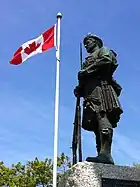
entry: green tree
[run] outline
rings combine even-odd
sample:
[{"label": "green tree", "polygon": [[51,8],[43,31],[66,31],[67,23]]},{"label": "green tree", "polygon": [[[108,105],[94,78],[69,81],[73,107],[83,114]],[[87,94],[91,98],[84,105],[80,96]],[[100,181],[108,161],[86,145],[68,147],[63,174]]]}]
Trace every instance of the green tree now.
[{"label": "green tree", "polygon": [[[52,186],[53,165],[53,164],[52,160],[47,158],[43,161],[42,161],[37,158],[33,159],[35,160],[29,161],[28,161],[26,165],[24,165],[19,162],[17,164],[13,164],[10,168],[6,167],[3,162],[0,162],[0,186],[11,187],[35,187],[39,186],[46,187]],[[58,182],[62,176],[66,171],[67,169],[71,167],[71,165],[70,158],[63,153],[58,157],[58,163],[57,167],[58,171],[57,176]]]},{"label": "green tree", "polygon": [[40,185],[42,185],[44,187],[47,185],[49,185],[52,179],[52,175],[53,167],[52,160],[47,158],[46,157],[45,161],[39,161],[39,159],[38,158],[34,158],[36,159],[32,161],[27,163],[27,169],[26,173],[28,177],[26,178],[28,178],[32,181],[33,181],[35,186]]},{"label": "green tree", "polygon": [[70,159],[70,158],[63,153],[60,153],[62,154],[58,157],[57,162],[57,172],[58,170],[57,176],[58,182],[60,179],[67,170],[68,169],[72,166]]},{"label": "green tree", "polygon": [[140,168],[140,164],[138,164],[134,163],[133,166],[137,168]]}]

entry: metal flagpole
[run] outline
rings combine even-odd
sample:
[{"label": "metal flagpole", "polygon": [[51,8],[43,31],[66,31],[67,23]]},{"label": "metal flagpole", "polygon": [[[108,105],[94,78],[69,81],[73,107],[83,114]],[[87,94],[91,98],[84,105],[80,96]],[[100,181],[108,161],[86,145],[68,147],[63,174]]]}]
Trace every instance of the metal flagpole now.
[{"label": "metal flagpole", "polygon": [[55,113],[54,130],[54,151],[53,168],[53,187],[56,187],[57,185],[57,159],[58,143],[58,123],[59,107],[59,79],[60,63],[60,24],[62,16],[61,12],[60,14],[59,12],[57,15],[57,36],[56,53],[56,84],[55,101]]}]

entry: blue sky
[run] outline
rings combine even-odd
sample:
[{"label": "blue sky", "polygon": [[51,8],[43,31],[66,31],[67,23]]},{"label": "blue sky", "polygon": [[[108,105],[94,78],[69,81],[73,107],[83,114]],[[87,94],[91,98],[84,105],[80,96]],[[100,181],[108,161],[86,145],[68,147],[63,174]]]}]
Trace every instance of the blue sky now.
[{"label": "blue sky", "polygon": [[[18,47],[25,42],[40,35],[44,31],[56,23],[56,14],[60,11],[63,15],[61,27],[61,56],[60,79],[60,100],[59,123],[59,153],[64,152],[71,157],[71,148],[70,150],[72,136],[75,105],[75,98],[73,94],[73,90],[77,83],[77,73],[79,70],[79,43],[88,32],[98,35],[103,39],[106,46],[115,50],[118,54],[118,59],[119,67],[115,73],[115,77],[123,88],[122,94],[120,100],[124,110],[122,117],[115,132],[113,146],[113,156],[116,164],[123,165],[131,165],[135,162],[140,162],[140,138],[139,134],[140,128],[140,119],[139,110],[140,101],[139,97],[140,93],[139,83],[140,79],[140,67],[139,63],[140,55],[139,49],[140,35],[140,28],[139,24],[140,16],[140,4],[139,0],[132,1],[124,0],[108,0],[104,1],[100,0],[77,1],[73,0],[69,1],[56,0],[50,1],[42,0],[38,1],[28,0],[21,1],[13,0],[5,0],[0,2],[0,20],[1,24],[0,35],[1,39],[0,58],[0,154],[0,160],[3,160],[8,166],[19,161],[24,163],[28,160],[30,160],[37,156],[41,159],[53,156],[54,111],[55,81],[55,69],[56,65],[55,52],[54,48],[40,55],[37,55],[27,60],[24,64],[17,66],[10,65],[9,61]],[[95,143],[93,133],[82,131],[82,142],[84,159],[88,156],[95,155]],[[83,55],[86,55],[83,49]]]}]

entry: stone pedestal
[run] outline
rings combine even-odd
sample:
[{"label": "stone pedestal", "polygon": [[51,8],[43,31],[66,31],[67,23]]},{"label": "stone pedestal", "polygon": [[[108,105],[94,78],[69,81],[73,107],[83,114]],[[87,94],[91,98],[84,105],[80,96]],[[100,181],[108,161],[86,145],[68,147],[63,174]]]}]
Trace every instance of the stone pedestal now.
[{"label": "stone pedestal", "polygon": [[68,170],[59,183],[58,187],[140,187],[140,169],[132,167],[124,166],[117,166],[104,164],[98,163],[94,163],[86,162],[87,161],[79,163],[78,163]]}]

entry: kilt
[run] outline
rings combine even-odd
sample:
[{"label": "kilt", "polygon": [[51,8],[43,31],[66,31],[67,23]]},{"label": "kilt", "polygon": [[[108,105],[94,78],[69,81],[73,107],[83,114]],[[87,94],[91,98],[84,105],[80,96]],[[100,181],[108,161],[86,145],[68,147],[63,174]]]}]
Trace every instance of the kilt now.
[{"label": "kilt", "polygon": [[120,116],[123,112],[122,108],[119,101],[116,93],[111,84],[110,84],[105,80],[94,80],[93,82],[93,79],[89,81],[88,82],[84,87],[84,93],[83,112],[82,127],[86,130],[91,131],[95,131],[96,128],[97,130],[98,123],[97,114],[101,112],[105,112],[108,119],[112,126],[112,128],[115,128],[116,127],[118,122],[119,122]]}]

